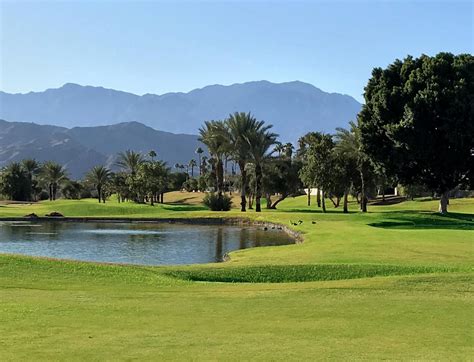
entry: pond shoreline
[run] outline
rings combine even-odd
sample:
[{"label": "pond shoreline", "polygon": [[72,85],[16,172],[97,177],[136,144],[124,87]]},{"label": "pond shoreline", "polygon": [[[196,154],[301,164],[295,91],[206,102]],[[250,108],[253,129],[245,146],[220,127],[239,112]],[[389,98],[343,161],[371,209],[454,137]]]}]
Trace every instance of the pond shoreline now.
[{"label": "pond shoreline", "polygon": [[238,217],[206,217],[184,218],[136,218],[114,217],[0,217],[0,221],[11,222],[19,221],[38,222],[92,222],[115,223],[161,223],[176,224],[199,225],[220,225],[243,226],[252,226],[270,229],[276,229],[284,232],[295,240],[295,244],[301,244],[304,239],[301,232],[296,231],[282,224],[265,221],[259,221]]}]

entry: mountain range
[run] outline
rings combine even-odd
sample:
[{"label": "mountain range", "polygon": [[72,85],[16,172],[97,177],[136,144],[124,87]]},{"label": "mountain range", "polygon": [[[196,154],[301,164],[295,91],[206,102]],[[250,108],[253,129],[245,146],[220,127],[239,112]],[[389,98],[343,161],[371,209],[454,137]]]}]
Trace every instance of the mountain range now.
[{"label": "mountain range", "polygon": [[23,94],[11,94],[0,91],[0,120],[0,143],[0,167],[12,161],[35,157],[38,161],[53,160],[66,166],[70,175],[75,178],[81,177],[93,166],[103,164],[113,168],[117,153],[130,149],[146,153],[153,150],[171,166],[177,163],[188,163],[190,159],[195,158],[195,150],[200,144],[196,135],[204,120],[221,119],[236,111],[250,112],[256,117],[274,125],[273,131],[280,134],[280,141],[296,142],[299,137],[310,131],[332,132],[338,127],[347,127],[349,121],[354,120],[362,105],[348,95],[325,92],[310,84],[297,81],[277,84],[266,81],[257,81],[227,86],[212,85],[186,93],[169,93],[161,95],[147,94],[141,96],[117,90],[68,83],[59,88]]},{"label": "mountain range", "polygon": [[70,129],[63,127],[21,122],[8,122],[0,119],[0,168],[8,163],[28,158],[34,158],[39,161],[51,160],[64,165],[72,178],[81,178],[92,167],[96,165],[106,165],[113,168],[118,152],[130,149],[144,153],[154,149],[160,159],[166,160],[171,167],[176,163],[188,163],[190,159],[196,158],[195,151],[197,147],[202,146],[195,135],[175,134],[156,130],[137,122],[122,123],[108,126],[86,127],[75,127]]},{"label": "mountain range", "polygon": [[11,94],[0,91],[0,118],[10,121],[29,122],[67,127],[88,127],[100,125],[110,125],[123,122],[139,122],[158,130],[176,133],[197,134],[199,128],[205,120],[222,119],[236,111],[250,112],[256,117],[274,125],[274,131],[279,134],[282,141],[295,141],[306,132],[315,130],[331,132],[337,127],[346,127],[349,121],[354,120],[362,105],[350,96],[336,93],[327,93],[310,84],[297,81],[282,83],[273,83],[266,81],[256,81],[227,86],[219,85],[212,85],[186,93],[146,94],[141,96],[117,90],[68,83],[59,88],[23,94]]}]

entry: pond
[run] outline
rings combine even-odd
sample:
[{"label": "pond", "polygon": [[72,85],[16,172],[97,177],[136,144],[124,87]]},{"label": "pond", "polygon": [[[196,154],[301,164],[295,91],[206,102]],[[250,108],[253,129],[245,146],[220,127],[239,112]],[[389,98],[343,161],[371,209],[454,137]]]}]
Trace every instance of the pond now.
[{"label": "pond", "polygon": [[0,253],[10,253],[100,262],[126,263],[148,265],[192,264],[222,261],[225,254],[231,251],[253,247],[291,244],[295,241],[284,232],[276,229],[265,230],[261,227],[244,226],[167,224],[161,223],[117,223],[95,222],[0,222]]}]

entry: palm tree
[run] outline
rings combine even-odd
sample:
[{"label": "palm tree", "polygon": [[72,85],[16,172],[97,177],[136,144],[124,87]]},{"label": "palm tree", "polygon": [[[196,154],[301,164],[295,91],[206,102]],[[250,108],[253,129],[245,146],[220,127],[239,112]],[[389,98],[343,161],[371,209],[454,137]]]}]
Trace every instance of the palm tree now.
[{"label": "palm tree", "polygon": [[23,159],[21,163],[23,168],[28,174],[30,181],[32,180],[33,176],[39,172],[40,168],[40,166],[38,162],[34,159]]},{"label": "palm tree", "polygon": [[200,136],[199,140],[207,146],[214,161],[214,165],[216,173],[216,184],[218,193],[220,198],[222,197],[223,185],[223,157],[229,149],[229,137],[224,122],[220,121],[206,121],[203,127],[199,129]]},{"label": "palm tree", "polygon": [[148,155],[151,159],[153,162],[154,158],[158,155],[157,154],[154,150],[150,150],[148,154]]},{"label": "palm tree", "polygon": [[[337,132],[335,136],[336,143],[334,151],[339,152],[349,158],[354,158],[357,165],[357,170],[359,173],[361,181],[361,197],[360,208],[362,212],[367,212],[366,179],[366,171],[369,162],[366,155],[361,151],[360,131],[357,125],[351,121],[350,124],[350,130],[342,128],[336,128]],[[344,197],[344,212],[347,212],[347,197],[348,191],[346,191]]]},{"label": "palm tree", "polygon": [[274,148],[275,153],[276,152],[278,152],[278,157],[281,157],[281,155],[284,150],[284,146],[281,142],[277,142]]},{"label": "palm tree", "polygon": [[204,150],[200,147],[198,147],[195,152],[197,155],[198,153],[198,158],[199,172],[199,176],[203,175],[202,174],[202,169],[201,156],[203,152],[204,154]]},{"label": "palm tree", "polygon": [[248,181],[247,178],[247,172],[245,168],[246,165],[251,156],[249,152],[248,138],[252,135],[261,131],[264,132],[268,130],[272,126],[264,126],[264,121],[257,121],[250,113],[236,112],[234,114],[230,115],[226,122],[228,130],[229,143],[232,145],[231,154],[233,158],[237,161],[241,174],[241,211],[246,212],[246,190]]},{"label": "palm tree", "polygon": [[25,159],[21,161],[22,168],[26,171],[31,187],[31,194],[29,198],[29,200],[34,199],[32,200],[36,201],[37,192],[39,192],[39,189],[37,185],[37,181],[35,179],[34,181],[34,176],[38,174],[40,171],[40,164],[34,159]]},{"label": "palm tree", "polygon": [[105,203],[105,196],[103,192],[103,188],[108,182],[110,180],[111,174],[110,170],[103,166],[94,166],[89,172],[87,176],[87,180],[91,182],[96,188],[98,195],[98,200],[100,204],[101,200]]},{"label": "palm tree", "polygon": [[191,176],[193,179],[194,175],[194,167],[198,166],[197,165],[196,161],[193,158],[191,161],[190,159],[189,166],[190,168],[191,166]]},{"label": "palm tree", "polygon": [[293,155],[294,147],[292,143],[289,142],[284,145],[283,146],[283,151],[286,158],[291,159],[292,155]]},{"label": "palm tree", "polygon": [[262,181],[262,169],[264,161],[269,157],[270,157],[272,152],[269,151],[276,141],[278,135],[267,130],[273,126],[269,125],[265,127],[262,127],[258,130],[250,134],[246,137],[249,150],[253,162],[255,166],[255,196],[256,212],[261,212]]},{"label": "palm tree", "polygon": [[51,161],[44,163],[42,170],[42,177],[48,185],[49,189],[49,200],[51,201],[56,200],[57,189],[60,184],[67,179],[66,172],[62,165],[56,163]]},{"label": "palm tree", "polygon": [[136,174],[140,165],[144,161],[143,157],[140,153],[130,150],[126,150],[128,151],[118,153],[118,160],[115,164],[133,176]]}]

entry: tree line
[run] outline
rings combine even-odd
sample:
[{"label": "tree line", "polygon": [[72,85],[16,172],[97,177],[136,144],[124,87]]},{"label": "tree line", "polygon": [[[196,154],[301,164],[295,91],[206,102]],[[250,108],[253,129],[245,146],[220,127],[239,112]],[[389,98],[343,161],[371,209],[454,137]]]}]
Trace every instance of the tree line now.
[{"label": "tree line", "polygon": [[[402,184],[407,194],[415,195],[422,190],[440,198],[439,212],[446,213],[449,202],[449,192],[455,188],[472,189],[474,180],[474,57],[469,54],[454,55],[449,53],[441,53],[433,57],[423,55],[418,58],[409,57],[394,62],[385,69],[375,67],[364,91],[365,102],[355,121],[350,123],[349,129],[337,128],[335,135],[311,131],[299,139],[296,151],[291,143],[281,144],[272,126],[254,117],[251,113],[235,112],[223,120],[206,121],[199,130],[199,139],[208,149],[208,157],[200,146],[196,151],[199,160],[192,159],[186,164],[174,164],[174,173],[152,150],[146,156],[131,150],[119,154],[116,164],[120,171],[114,172],[102,165],[93,167],[82,182],[69,180],[63,166],[53,162],[39,163],[32,159],[11,163],[0,172],[0,193],[13,200],[34,201],[47,198],[54,201],[60,189],[64,197],[76,198],[94,195],[102,202],[115,193],[119,202],[129,200],[137,202],[162,203],[164,193],[171,190],[206,191],[210,193],[205,202],[214,210],[226,210],[230,208],[230,193],[239,191],[241,212],[254,208],[259,213],[262,208],[262,198],[266,200],[266,208],[276,208],[279,202],[292,195],[301,195],[306,188],[310,206],[312,189],[317,190],[317,204],[326,212],[326,198],[338,208],[342,199],[342,210],[348,213],[348,201],[350,194],[356,199],[362,212],[366,212],[368,200],[384,192],[385,188]],[[228,162],[233,170],[228,173]]]}]

